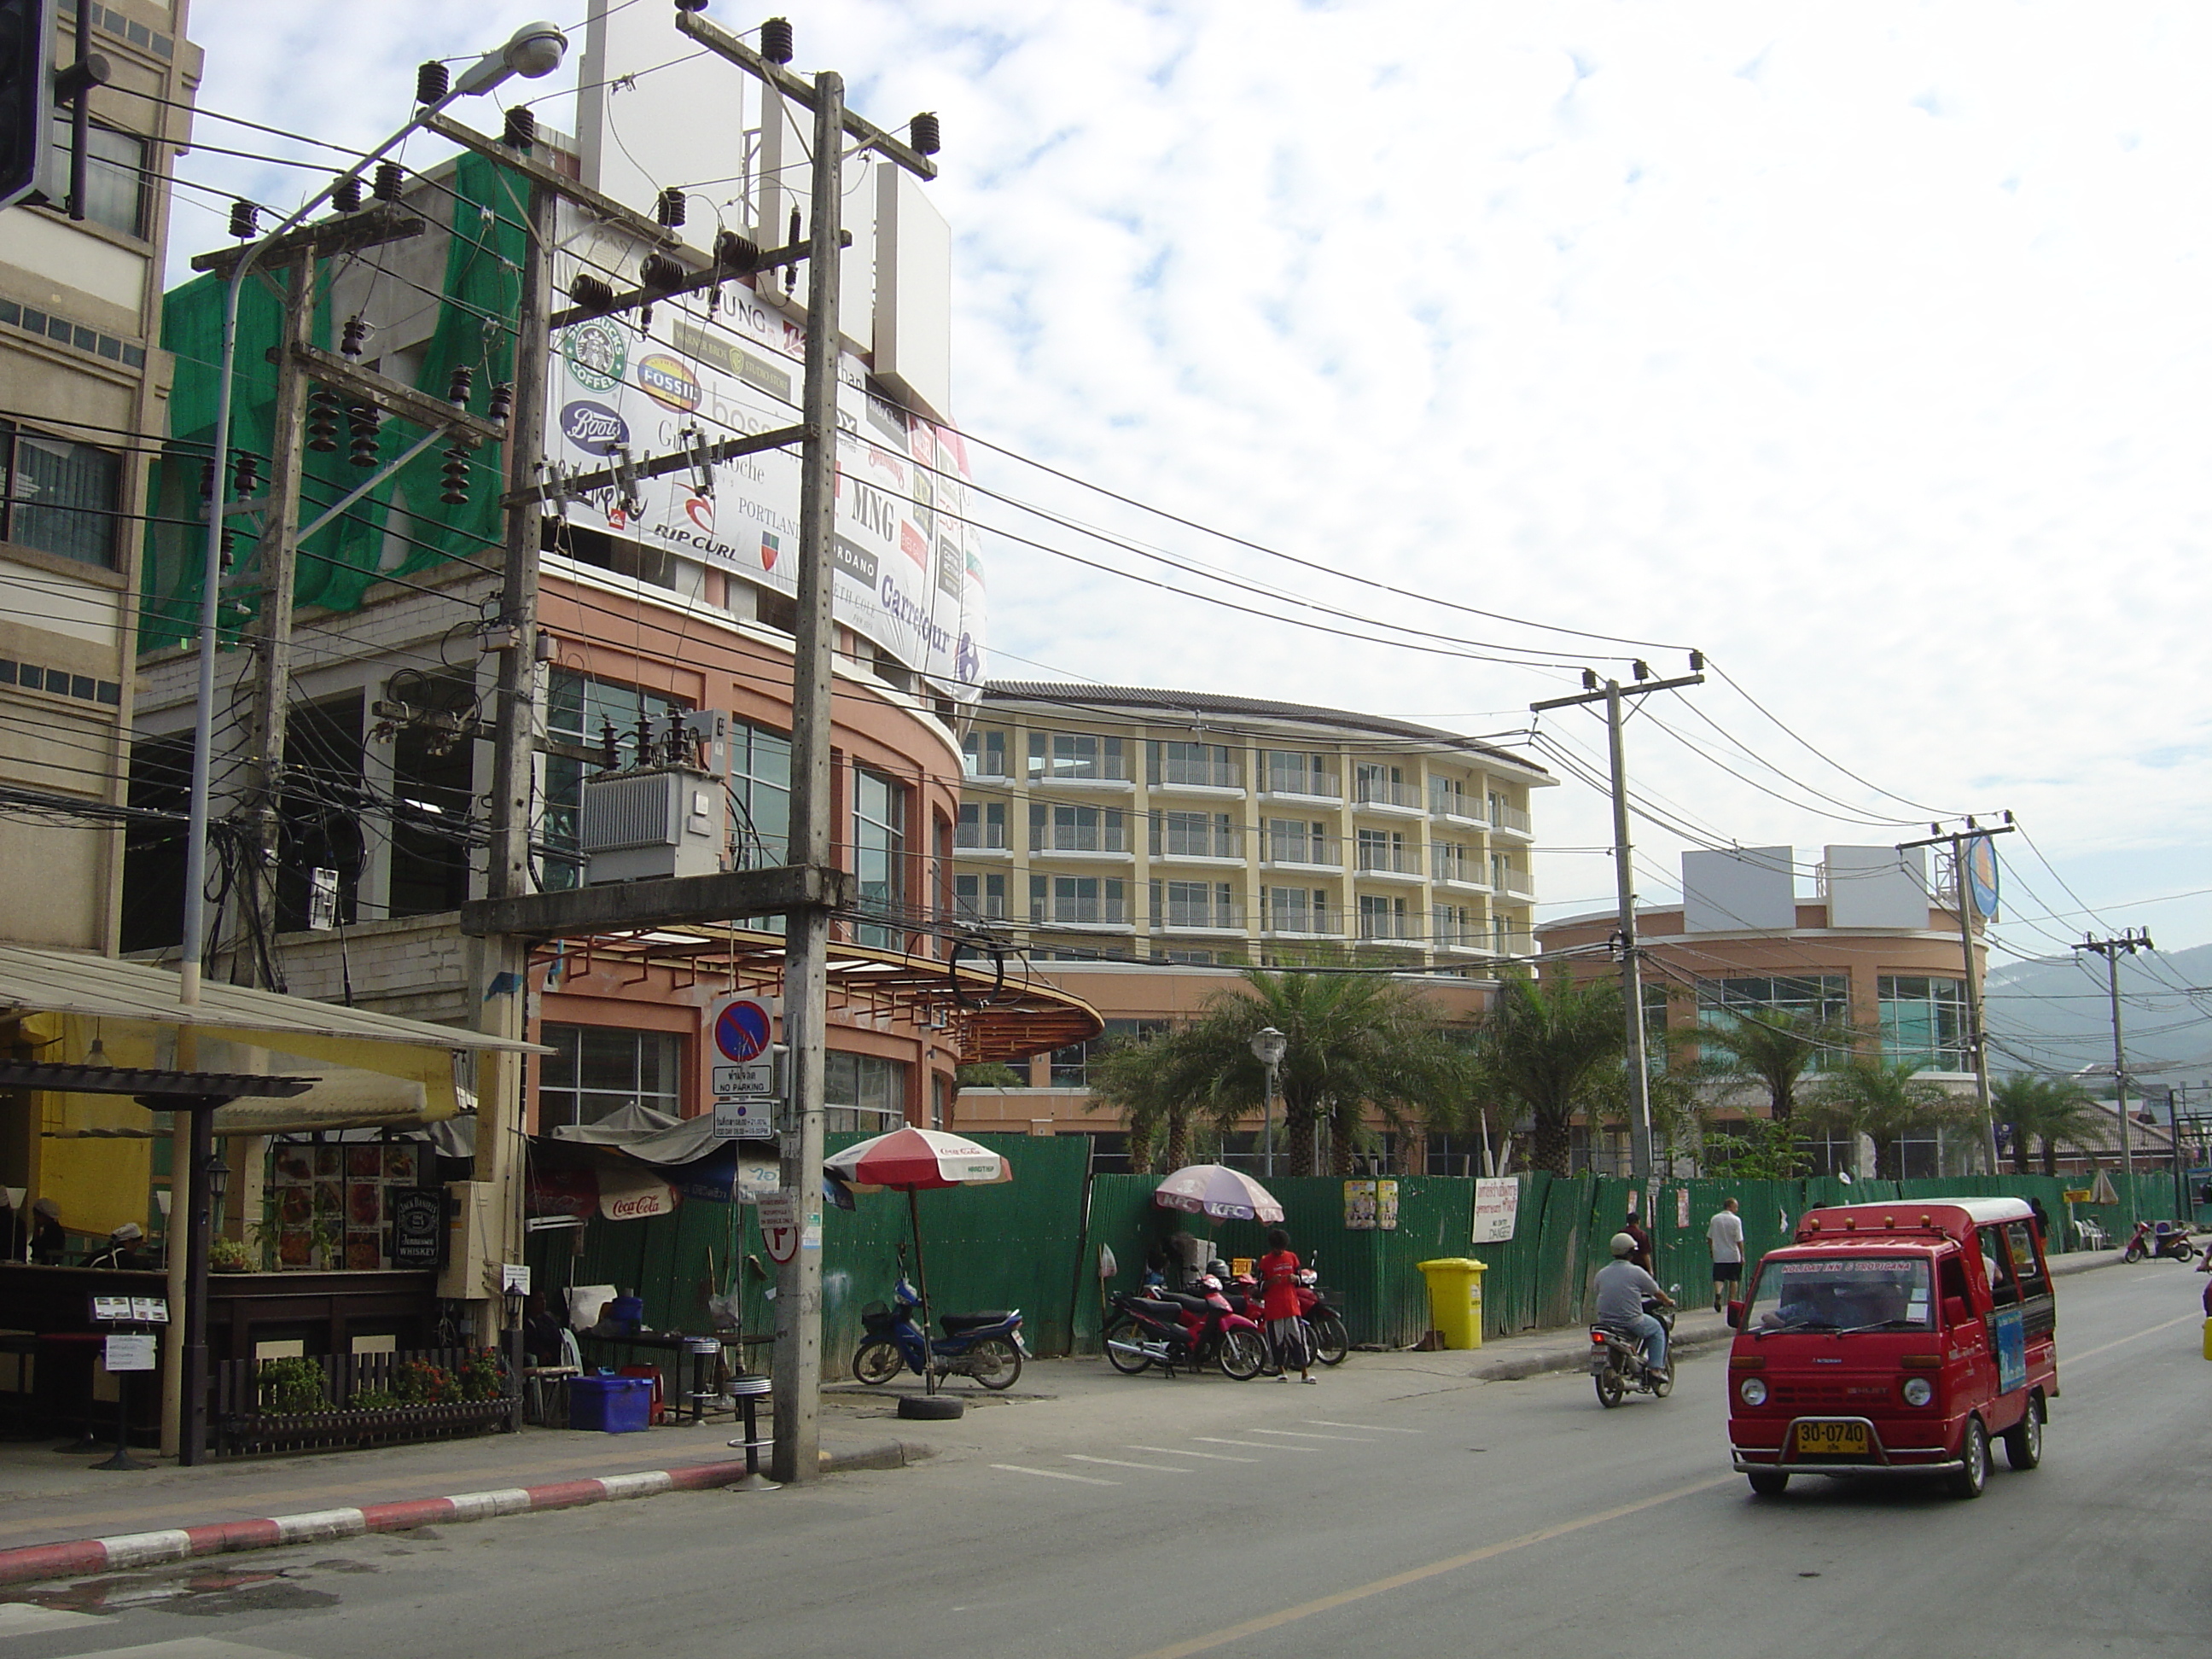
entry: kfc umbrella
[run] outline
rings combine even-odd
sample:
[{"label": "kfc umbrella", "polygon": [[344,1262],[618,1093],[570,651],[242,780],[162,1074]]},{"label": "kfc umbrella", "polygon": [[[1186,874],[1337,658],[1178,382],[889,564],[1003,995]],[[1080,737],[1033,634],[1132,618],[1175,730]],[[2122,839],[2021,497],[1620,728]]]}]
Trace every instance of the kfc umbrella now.
[{"label": "kfc umbrella", "polygon": [[1268,1223],[1281,1222],[1285,1213],[1281,1205],[1260,1183],[1243,1173],[1221,1164],[1200,1164],[1182,1167],[1164,1178],[1154,1194],[1156,1206],[1222,1219],[1242,1219]]},{"label": "kfc umbrella", "polygon": [[[930,1303],[920,1232],[917,1194],[920,1190],[1010,1182],[1013,1176],[1010,1163],[1000,1155],[957,1134],[908,1127],[854,1145],[825,1161],[825,1171],[857,1191],[902,1190],[908,1197],[921,1307],[922,1334],[926,1352],[932,1350]],[[924,1369],[926,1392],[935,1393],[936,1375],[933,1363]]]}]

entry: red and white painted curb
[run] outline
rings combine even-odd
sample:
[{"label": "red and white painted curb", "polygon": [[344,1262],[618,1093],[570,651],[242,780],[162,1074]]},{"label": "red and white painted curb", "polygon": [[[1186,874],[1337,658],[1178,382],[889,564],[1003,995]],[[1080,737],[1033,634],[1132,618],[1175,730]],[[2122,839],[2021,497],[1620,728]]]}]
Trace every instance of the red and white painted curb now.
[{"label": "red and white painted curb", "polygon": [[149,1566],[228,1552],[286,1546],[592,1504],[730,1485],[746,1474],[744,1462],[704,1464],[414,1500],[0,1550],[0,1584]]}]

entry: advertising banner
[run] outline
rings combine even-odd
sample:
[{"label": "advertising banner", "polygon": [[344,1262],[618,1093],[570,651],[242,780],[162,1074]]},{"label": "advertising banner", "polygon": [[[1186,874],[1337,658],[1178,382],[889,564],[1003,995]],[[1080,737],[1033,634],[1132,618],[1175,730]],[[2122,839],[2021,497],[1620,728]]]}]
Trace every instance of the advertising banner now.
[{"label": "advertising banner", "polygon": [[[963,700],[977,696],[985,629],[981,537],[972,524],[968,451],[956,430],[914,416],[869,388],[863,361],[848,353],[842,361],[833,592],[836,617]],[[650,337],[617,318],[586,320],[557,332],[550,374],[548,456],[568,473],[600,471],[625,453],[638,461],[798,423],[805,331],[739,283],[724,284],[711,313],[704,295],[659,301]],[[800,458],[796,446],[723,461],[703,481],[691,467],[638,482],[629,495],[613,485],[568,499],[562,514],[568,524],[642,542],[788,596],[796,596]]]},{"label": "advertising banner", "polygon": [[1507,1243],[1513,1238],[1517,1221],[1517,1209],[1520,1184],[1516,1178],[1478,1178],[1475,1182],[1473,1243]]}]

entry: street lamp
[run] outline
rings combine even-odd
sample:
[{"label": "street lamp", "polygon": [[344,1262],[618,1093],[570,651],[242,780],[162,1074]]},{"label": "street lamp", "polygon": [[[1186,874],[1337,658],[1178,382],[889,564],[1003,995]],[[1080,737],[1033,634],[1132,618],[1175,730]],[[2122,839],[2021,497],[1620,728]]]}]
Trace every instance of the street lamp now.
[{"label": "street lamp", "polygon": [[1287,1050],[1287,1040],[1283,1033],[1269,1025],[1255,1032],[1249,1040],[1249,1049],[1263,1066],[1266,1074],[1266,1095],[1263,1110],[1263,1173],[1272,1179],[1273,1173],[1273,1127],[1279,1067]]}]

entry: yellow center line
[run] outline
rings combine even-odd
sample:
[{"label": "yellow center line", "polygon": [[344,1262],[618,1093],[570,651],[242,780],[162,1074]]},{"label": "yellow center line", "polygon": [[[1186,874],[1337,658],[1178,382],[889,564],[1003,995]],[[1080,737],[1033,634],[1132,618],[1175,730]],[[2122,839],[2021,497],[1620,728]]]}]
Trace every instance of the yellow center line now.
[{"label": "yellow center line", "polygon": [[1183,1659],[1329,1611],[1534,1545],[1548,1541],[1732,1483],[1734,1475],[1716,1478],[1534,1531],[1489,1546],[1463,1553],[1249,1620],[1231,1626],[1137,1656],[1135,1659]]},{"label": "yellow center line", "polygon": [[2200,1320],[2201,1316],[2193,1312],[2160,1323],[2076,1354],[2062,1356],[2062,1364],[2076,1364],[2089,1358],[2174,1327]]}]

